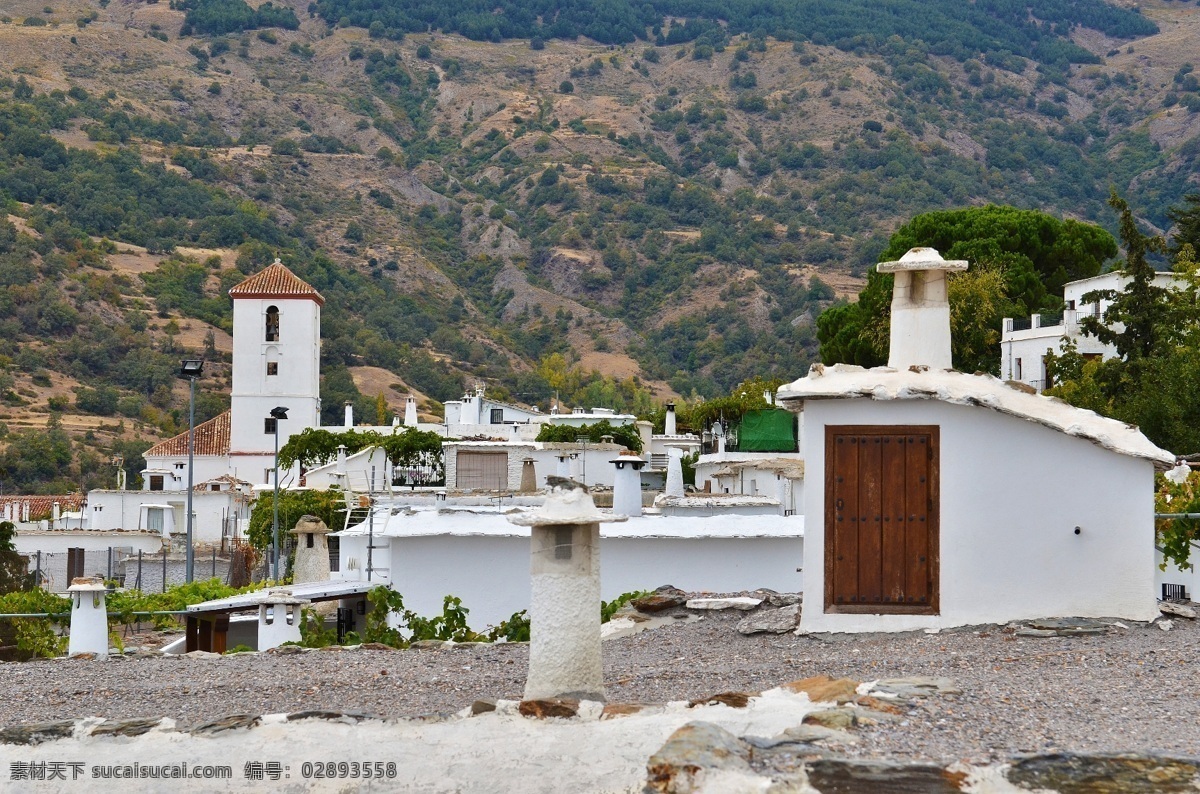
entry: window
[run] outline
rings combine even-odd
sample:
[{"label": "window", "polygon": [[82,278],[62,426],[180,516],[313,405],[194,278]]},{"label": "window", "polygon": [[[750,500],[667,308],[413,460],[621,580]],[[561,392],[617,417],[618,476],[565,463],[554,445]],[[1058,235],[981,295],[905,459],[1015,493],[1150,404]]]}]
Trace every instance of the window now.
[{"label": "window", "polygon": [[490,412],[490,423],[495,424],[503,423],[504,419],[504,412],[502,408],[493,408]]},{"label": "window", "polygon": [[154,491],[162,491],[164,488],[164,479],[163,475],[151,475],[149,479],[150,481],[150,485],[149,490]]},{"label": "window", "polygon": [[164,520],[163,515],[165,511],[161,508],[147,508],[147,529],[153,531],[162,532],[164,524]]},{"label": "window", "polygon": [[278,362],[268,362],[266,365],[266,372],[267,376],[278,376]]},{"label": "window", "polygon": [[1076,300],[1067,300],[1067,309],[1073,312],[1076,308]]},{"label": "window", "polygon": [[264,419],[264,434],[273,434],[277,432],[277,420],[273,417],[268,417]]},{"label": "window", "polygon": [[175,462],[174,467],[176,470],[180,470],[184,469],[185,464],[181,463],[176,463]]},{"label": "window", "polygon": [[279,310],[274,306],[269,306],[266,312],[265,333],[265,341],[270,342],[274,342],[279,341]]},{"label": "window", "polygon": [[1023,376],[1022,358],[1016,358],[1014,362],[1013,376],[1014,380],[1022,380]]}]

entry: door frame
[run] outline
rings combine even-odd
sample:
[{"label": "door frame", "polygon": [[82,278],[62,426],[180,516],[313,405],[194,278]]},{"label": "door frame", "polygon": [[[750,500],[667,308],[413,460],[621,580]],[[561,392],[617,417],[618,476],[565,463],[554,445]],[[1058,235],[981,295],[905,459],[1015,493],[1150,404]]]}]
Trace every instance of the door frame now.
[{"label": "door frame", "polygon": [[[825,425],[824,478],[824,614],[899,614],[940,615],[940,425]],[[868,436],[910,434],[929,435],[931,447],[929,466],[929,495],[930,505],[927,516],[928,538],[928,568],[930,580],[930,596],[928,605],[916,606],[893,604],[860,605],[856,604],[837,604],[834,599],[835,525],[834,439],[836,435],[861,435]]]}]

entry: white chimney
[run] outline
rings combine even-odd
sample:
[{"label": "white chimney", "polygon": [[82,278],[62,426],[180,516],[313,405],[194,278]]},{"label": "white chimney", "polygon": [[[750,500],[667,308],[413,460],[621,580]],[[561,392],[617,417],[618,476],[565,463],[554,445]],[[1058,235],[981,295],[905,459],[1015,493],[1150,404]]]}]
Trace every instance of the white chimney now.
[{"label": "white chimney", "polygon": [[406,400],[404,420],[404,425],[408,427],[416,427],[418,423],[417,406],[415,396],[409,395]]},{"label": "white chimney", "polygon": [[613,493],[613,514],[637,517],[642,515],[641,490],[641,478],[640,471],[645,465],[645,460],[632,453],[624,453],[611,461],[615,466]]},{"label": "white chimney", "polygon": [[345,472],[346,462],[346,457],[347,449],[345,445],[339,445],[337,449],[337,471],[340,473]]},{"label": "white chimney", "polygon": [[669,401],[666,406],[664,433],[669,436],[673,436],[677,434],[676,423],[676,417],[675,404]]},{"label": "white chimney", "polygon": [[61,506],[59,502],[52,502],[52,520],[53,524],[57,525],[61,517]]},{"label": "white chimney", "polygon": [[685,494],[682,470],[682,461],[683,453],[681,449],[670,446],[667,450],[668,458],[668,467],[665,486],[665,495],[673,497],[683,497]]},{"label": "white chimney", "polygon": [[346,401],[344,405],[345,414],[344,425],[347,429],[354,428],[354,420],[353,405],[351,401]]},{"label": "white chimney", "polygon": [[949,307],[946,274],[951,271],[964,271],[969,267],[966,260],[944,260],[936,249],[918,247],[911,249],[897,261],[880,263],[877,267],[879,273],[893,273],[895,277],[891,310],[890,349],[888,366],[894,369],[905,369],[914,365],[924,365],[934,369],[952,369]]}]

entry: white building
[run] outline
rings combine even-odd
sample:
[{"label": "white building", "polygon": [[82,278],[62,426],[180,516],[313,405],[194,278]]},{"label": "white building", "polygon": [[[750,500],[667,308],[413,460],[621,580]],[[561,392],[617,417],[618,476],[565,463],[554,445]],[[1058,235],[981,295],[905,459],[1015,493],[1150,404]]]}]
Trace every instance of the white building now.
[{"label": "white building", "polygon": [[[278,261],[233,287],[233,347],[231,409],[195,427],[193,439],[193,538],[197,544],[218,544],[241,535],[253,497],[253,485],[271,484],[276,440],[282,447],[292,434],[320,424],[319,369],[321,295]],[[161,533],[164,538],[185,533],[188,472],[188,432],[152,445],[144,454],[147,463],[141,491],[95,490],[88,494],[85,526],[91,530],[146,530]],[[294,484],[296,472],[280,472],[280,485]],[[272,409],[287,408],[287,419],[271,417]]]},{"label": "white building", "polygon": [[[1064,311],[1059,315],[1034,314],[1029,318],[1004,318],[1001,340],[1001,373],[1003,379],[1024,383],[1040,391],[1054,386],[1048,382],[1045,361],[1048,352],[1061,354],[1065,340],[1071,340],[1085,358],[1107,359],[1117,356],[1115,348],[1081,332],[1080,320],[1086,317],[1102,318],[1111,301],[1084,303],[1083,295],[1100,290],[1122,291],[1130,280],[1117,270],[1093,277],[1067,283],[1064,288]],[[1165,288],[1176,287],[1179,282],[1173,274],[1161,273],[1155,277],[1155,285]]]},{"label": "white building", "polygon": [[[949,356],[949,324],[937,340],[899,335],[893,326],[891,366],[868,370],[847,365],[814,366],[808,376],[780,389],[780,399],[803,417],[802,451],[810,484],[804,490],[806,570],[802,627],[815,631],[897,631],[1069,616],[1150,620],[1157,616],[1154,565],[1154,473],[1175,461],[1131,426],[1010,386],[995,378],[932,368],[921,363]],[[901,263],[885,263],[925,274],[940,269],[941,257],[928,250]],[[935,290],[920,297],[937,309],[946,295]],[[915,300],[896,291],[893,301]]]}]

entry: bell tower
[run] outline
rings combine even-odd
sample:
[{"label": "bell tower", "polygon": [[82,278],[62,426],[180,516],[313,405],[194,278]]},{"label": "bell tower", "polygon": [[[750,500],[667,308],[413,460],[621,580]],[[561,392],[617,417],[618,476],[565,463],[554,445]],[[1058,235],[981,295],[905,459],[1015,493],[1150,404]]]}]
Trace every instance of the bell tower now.
[{"label": "bell tower", "polygon": [[[266,469],[273,465],[276,423],[281,447],[292,434],[320,424],[319,380],[320,316],[324,298],[277,259],[271,265],[232,288],[229,293],[233,301],[233,351],[230,456],[266,456]],[[233,459],[241,477],[252,482],[263,481],[262,462]],[[287,419],[273,419],[271,411],[277,407],[287,408]]]}]

